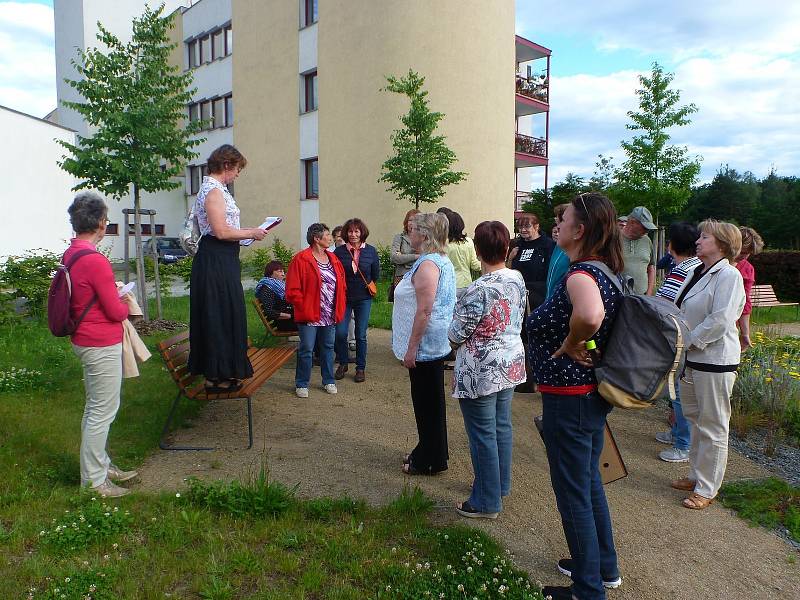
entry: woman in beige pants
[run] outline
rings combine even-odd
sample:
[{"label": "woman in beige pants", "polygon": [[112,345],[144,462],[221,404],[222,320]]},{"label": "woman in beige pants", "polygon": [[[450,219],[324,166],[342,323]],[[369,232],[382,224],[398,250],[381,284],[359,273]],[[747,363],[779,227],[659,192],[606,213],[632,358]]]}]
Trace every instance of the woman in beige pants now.
[{"label": "woman in beige pants", "polygon": [[739,229],[732,224],[708,220],[700,224],[701,235],[696,244],[698,257],[703,262],[685,280],[677,295],[676,303],[682,310],[690,330],[685,373],[680,384],[683,412],[691,426],[690,469],[688,476],[671,483],[673,488],[691,492],[683,501],[683,507],[696,510],[704,509],[713,501],[722,483],[727,462],[730,412],[730,399],[740,358],[741,350],[736,323],[744,308],[745,296],[742,278],[739,272],[731,263],[739,254],[742,242]]}]

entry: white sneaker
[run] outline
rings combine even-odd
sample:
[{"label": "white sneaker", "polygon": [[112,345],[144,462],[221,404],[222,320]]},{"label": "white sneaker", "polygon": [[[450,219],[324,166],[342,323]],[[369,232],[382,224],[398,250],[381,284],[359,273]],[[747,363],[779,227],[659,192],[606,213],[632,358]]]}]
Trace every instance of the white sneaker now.
[{"label": "white sneaker", "polygon": [[136,470],[126,471],[121,469],[112,463],[109,467],[107,473],[108,478],[118,482],[123,482],[131,480],[139,475]]},{"label": "white sneaker", "polygon": [[355,341],[351,341],[348,343],[348,347],[350,351],[356,351],[356,343]]},{"label": "white sneaker", "polygon": [[665,450],[659,453],[659,458],[664,461],[674,463],[689,462],[689,451],[675,448],[670,448],[672,449]]},{"label": "white sneaker", "polygon": [[658,432],[655,436],[656,441],[668,445],[672,445],[673,441],[671,431],[665,432]]},{"label": "white sneaker", "polygon": [[296,396],[300,398],[308,398],[309,396],[309,392],[308,388],[296,388],[295,393],[296,391]]},{"label": "white sneaker", "polygon": [[104,483],[91,489],[101,496],[107,498],[114,498],[123,496],[129,494],[130,490],[113,484],[109,478]]},{"label": "white sneaker", "polygon": [[324,390],[329,394],[336,394],[338,393],[337,386],[334,384],[327,384],[323,386]]}]

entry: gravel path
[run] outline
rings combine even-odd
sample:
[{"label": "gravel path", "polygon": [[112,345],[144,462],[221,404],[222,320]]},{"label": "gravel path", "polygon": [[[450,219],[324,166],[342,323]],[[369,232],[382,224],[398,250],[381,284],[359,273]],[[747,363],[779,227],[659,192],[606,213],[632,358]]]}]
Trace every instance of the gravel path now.
[{"label": "gravel path", "polygon": [[[451,507],[468,496],[472,473],[463,422],[456,401],[448,401],[450,470],[433,478],[409,478],[400,473],[401,456],[412,447],[416,436],[407,373],[389,353],[389,331],[369,330],[370,350],[366,384],[355,384],[350,377],[340,382],[338,396],[329,396],[319,389],[318,369],[312,378],[311,398],[302,401],[293,394],[294,363],[282,368],[254,399],[256,448],[246,451],[226,447],[207,453],[157,452],[144,464],[140,488],[153,491],[179,489],[188,475],[212,479],[234,479],[266,459],[273,478],[294,487],[305,497],[348,494],[377,505],[392,500],[407,484],[418,485],[439,503],[433,517],[440,522],[461,521]],[[663,463],[655,457],[663,447],[652,436],[666,425],[662,409],[613,412],[609,420],[631,475],[607,486],[624,584],[608,594],[610,599],[701,599],[800,598],[800,554],[772,532],[750,526],[716,502],[706,511],[692,512],[680,506],[681,493],[669,488],[669,480],[685,475],[687,466]],[[531,419],[542,411],[539,395],[515,395],[512,418],[515,432],[512,492],[498,521],[467,523],[490,532],[512,552],[518,565],[530,572],[533,580],[562,585],[568,582],[553,567],[567,551],[550,483],[544,448]],[[230,447],[244,440],[244,415],[237,407],[213,404],[205,408],[194,427],[180,430],[175,437],[183,444],[218,439]],[[732,451],[726,476],[730,480],[768,476],[767,470]]]}]

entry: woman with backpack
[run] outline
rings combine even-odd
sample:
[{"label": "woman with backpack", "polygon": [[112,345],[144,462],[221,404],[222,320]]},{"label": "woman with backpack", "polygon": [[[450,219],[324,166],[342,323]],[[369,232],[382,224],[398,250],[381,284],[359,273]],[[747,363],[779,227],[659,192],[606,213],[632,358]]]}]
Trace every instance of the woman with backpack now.
[{"label": "woman with backpack", "polygon": [[691,493],[683,501],[683,507],[701,511],[712,503],[722,483],[727,463],[729,424],[731,413],[730,399],[741,355],[741,347],[737,325],[745,304],[745,291],[742,276],[733,264],[742,249],[742,236],[739,228],[729,223],[707,220],[699,224],[700,236],[696,243],[696,255],[702,262],[684,282],[677,294],[676,305],[680,307],[690,331],[686,344],[687,348],[686,367],[680,382],[680,391],[683,413],[691,426],[689,458],[690,469],[688,476],[672,482],[671,487]]},{"label": "woman with backpack", "polygon": [[557,599],[593,600],[605,598],[605,588],[618,587],[621,583],[613,537],[611,520],[599,470],[599,458],[603,445],[606,418],[612,407],[597,393],[597,383],[586,342],[592,339],[602,353],[623,295],[605,272],[588,261],[601,261],[616,275],[624,268],[616,213],[610,201],[599,193],[586,193],[575,197],[565,210],[559,224],[558,245],[569,257],[570,265],[564,278],[557,284],[552,296],[531,313],[527,321],[531,367],[543,399],[543,437],[547,451],[551,480],[571,557],[558,561],[558,569],[573,579],[573,587],[545,586],[542,594]]},{"label": "woman with backpack", "polygon": [[70,314],[77,326],[71,334],[72,347],[82,364],[86,399],[81,428],[80,460],[81,486],[91,486],[93,491],[104,497],[120,497],[130,491],[113,483],[127,481],[137,476],[137,471],[124,471],[112,463],[106,449],[107,435],[119,409],[122,372],[123,321],[128,317],[129,307],[125,299],[120,297],[109,260],[95,249],[106,233],[108,208],[101,197],[93,192],[81,192],[75,198],[68,211],[75,236],[63,257],[63,264],[68,268],[71,285]]}]

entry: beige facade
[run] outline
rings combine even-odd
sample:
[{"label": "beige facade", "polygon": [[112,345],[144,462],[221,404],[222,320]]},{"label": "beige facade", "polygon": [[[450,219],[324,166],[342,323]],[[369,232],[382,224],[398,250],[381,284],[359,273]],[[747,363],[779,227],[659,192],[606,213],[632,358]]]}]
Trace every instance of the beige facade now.
[{"label": "beige facade", "polygon": [[[515,0],[417,0],[391,1],[320,0],[316,35],[319,81],[318,138],[319,172],[319,219],[332,227],[355,215],[361,217],[371,228],[371,243],[390,243],[411,203],[396,200],[379,181],[381,164],[392,152],[389,134],[400,125],[399,116],[409,109],[405,97],[381,91],[387,74],[401,75],[412,69],[425,76],[432,109],[447,115],[439,128],[459,159],[454,168],[469,173],[465,182],[449,188],[439,203],[420,208],[432,210],[444,205],[461,213],[470,231],[483,219],[499,219],[510,225],[514,208],[508,197],[514,188],[514,122]],[[300,112],[299,0],[233,0],[232,22],[235,39],[233,86],[235,103],[234,142],[250,162],[236,183],[236,196],[245,224],[256,223],[267,214],[283,215],[285,222],[275,234],[297,247],[301,238],[301,199]]]}]

